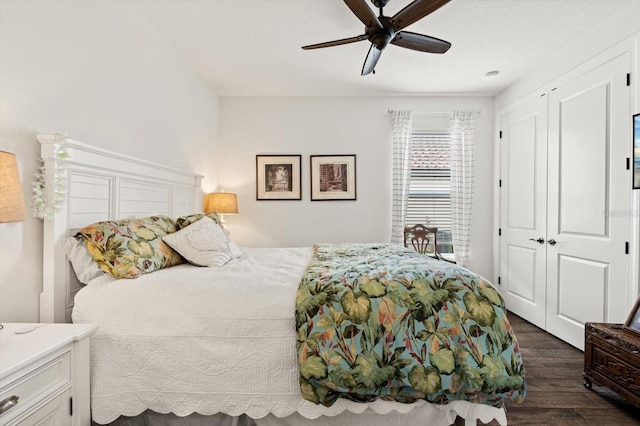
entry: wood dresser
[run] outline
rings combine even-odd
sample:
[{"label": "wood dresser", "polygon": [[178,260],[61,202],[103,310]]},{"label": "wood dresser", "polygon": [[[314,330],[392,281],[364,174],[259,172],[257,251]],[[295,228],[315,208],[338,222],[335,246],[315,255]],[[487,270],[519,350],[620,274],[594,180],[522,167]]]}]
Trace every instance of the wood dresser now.
[{"label": "wood dresser", "polygon": [[594,323],[585,323],[585,354],[584,371],[585,387],[591,389],[593,383],[606,386],[637,406],[640,406],[640,335],[630,331],[624,330],[622,324]]}]

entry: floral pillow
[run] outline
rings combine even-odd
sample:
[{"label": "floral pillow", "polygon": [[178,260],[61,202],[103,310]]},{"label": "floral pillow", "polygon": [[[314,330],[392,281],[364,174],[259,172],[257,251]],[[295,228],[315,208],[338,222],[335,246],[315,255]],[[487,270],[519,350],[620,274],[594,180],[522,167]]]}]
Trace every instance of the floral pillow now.
[{"label": "floral pillow", "polygon": [[115,280],[115,278],[103,270],[92,257],[84,243],[80,240],[74,237],[69,236],[62,239],[61,244],[79,282],[86,284],[98,277],[108,277],[103,280]]},{"label": "floral pillow", "polygon": [[220,224],[218,216],[214,213],[205,214],[201,213],[191,214],[192,215],[181,216],[176,219],[176,222],[178,230],[185,228],[190,225],[198,221],[204,217],[208,217],[216,223]]},{"label": "floral pillow", "polygon": [[217,267],[222,266],[231,260],[235,258],[230,246],[230,240],[222,227],[211,219],[206,216],[188,226],[172,234],[164,236],[162,239],[191,263],[198,266]]},{"label": "floral pillow", "polygon": [[167,216],[151,216],[151,217],[127,220],[98,222],[81,229],[76,235],[81,236],[93,258],[103,270],[117,278],[132,278],[164,268],[183,263],[182,257],[163,241],[162,237],[177,231],[177,223]]}]

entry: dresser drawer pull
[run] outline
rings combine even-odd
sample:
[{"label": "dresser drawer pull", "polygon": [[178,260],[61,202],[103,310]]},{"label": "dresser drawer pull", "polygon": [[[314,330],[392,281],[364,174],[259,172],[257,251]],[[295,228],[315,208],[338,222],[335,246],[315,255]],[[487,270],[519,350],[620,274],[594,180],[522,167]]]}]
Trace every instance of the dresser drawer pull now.
[{"label": "dresser drawer pull", "polygon": [[0,402],[0,414],[6,412],[12,408],[18,403],[19,397],[15,395],[12,396],[7,398]]}]

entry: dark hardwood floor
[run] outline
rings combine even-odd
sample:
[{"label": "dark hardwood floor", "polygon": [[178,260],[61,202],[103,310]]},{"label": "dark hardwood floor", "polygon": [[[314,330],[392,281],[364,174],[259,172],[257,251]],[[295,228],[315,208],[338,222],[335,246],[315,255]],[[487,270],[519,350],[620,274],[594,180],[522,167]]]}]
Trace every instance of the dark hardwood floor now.
[{"label": "dark hardwood floor", "polygon": [[[508,426],[521,425],[548,425],[553,426],[576,425],[640,425],[640,409],[606,388],[594,384],[592,390],[588,390],[583,386],[584,382],[582,376],[584,360],[584,353],[513,314],[509,312],[509,319],[518,339],[524,361],[527,386],[527,396],[524,402],[519,405],[507,402],[506,407]],[[455,424],[463,424],[458,419]],[[489,425],[499,425],[495,421]]]}]

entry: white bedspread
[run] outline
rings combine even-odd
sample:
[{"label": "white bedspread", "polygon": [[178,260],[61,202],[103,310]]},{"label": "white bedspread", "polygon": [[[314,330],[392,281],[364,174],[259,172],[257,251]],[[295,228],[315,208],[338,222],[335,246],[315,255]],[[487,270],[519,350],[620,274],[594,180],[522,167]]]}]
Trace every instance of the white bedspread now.
[{"label": "white bedspread", "polygon": [[358,414],[368,407],[377,413],[409,412],[417,405],[430,416],[428,424],[451,424],[455,418],[452,408],[465,418],[475,417],[487,422],[494,418],[504,425],[506,420],[503,410],[464,402],[443,407],[421,403],[409,405],[388,401],[376,401],[367,405],[339,399],[332,407],[318,406],[301,398],[299,390],[295,324],[294,318],[296,289],[312,255],[312,248],[284,248],[244,249],[244,255],[220,268],[205,268],[182,265],[155,272],[133,280],[119,280],[105,284],[91,283],[77,293],[73,313],[73,322],[98,324],[99,328],[91,341],[91,404],[93,420],[102,424],[111,422],[121,415],[134,416],[148,409],[161,413],[173,412],[182,417],[195,412],[206,415],[220,412],[234,416],[245,413],[256,420],[272,414],[280,418],[296,412],[308,419],[337,415],[346,410]]}]

